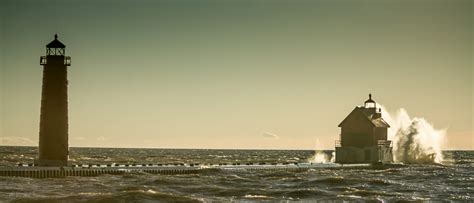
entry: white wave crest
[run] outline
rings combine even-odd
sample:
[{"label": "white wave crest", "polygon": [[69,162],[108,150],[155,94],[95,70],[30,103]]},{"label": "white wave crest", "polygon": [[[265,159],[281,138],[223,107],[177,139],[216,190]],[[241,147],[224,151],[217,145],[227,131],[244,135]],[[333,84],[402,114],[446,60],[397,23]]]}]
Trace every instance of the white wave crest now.
[{"label": "white wave crest", "polygon": [[391,126],[388,131],[388,136],[393,142],[393,153],[395,162],[423,164],[432,163],[440,163],[443,161],[443,157],[441,148],[444,143],[446,133],[446,129],[440,130],[435,129],[426,119],[417,117],[411,118],[405,109],[401,108],[393,116],[386,111],[382,105],[382,116]]}]

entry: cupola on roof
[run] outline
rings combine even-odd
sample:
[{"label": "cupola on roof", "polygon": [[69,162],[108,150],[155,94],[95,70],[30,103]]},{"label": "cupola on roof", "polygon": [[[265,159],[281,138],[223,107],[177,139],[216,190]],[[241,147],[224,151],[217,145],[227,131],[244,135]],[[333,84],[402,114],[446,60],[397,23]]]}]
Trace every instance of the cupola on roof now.
[{"label": "cupola on roof", "polygon": [[371,94],[369,94],[369,99],[364,102],[365,103],[376,103],[373,99],[372,101]]}]

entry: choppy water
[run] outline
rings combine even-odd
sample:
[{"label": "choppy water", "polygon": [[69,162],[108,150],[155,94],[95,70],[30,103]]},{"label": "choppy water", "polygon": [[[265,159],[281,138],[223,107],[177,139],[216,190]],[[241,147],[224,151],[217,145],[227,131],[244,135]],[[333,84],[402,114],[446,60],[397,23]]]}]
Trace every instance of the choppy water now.
[{"label": "choppy water", "polygon": [[[143,173],[120,175],[103,175],[95,177],[75,177],[40,179],[9,177],[0,177],[0,201],[44,201],[48,202],[61,201],[104,201],[123,202],[136,201],[140,202],[155,201],[253,201],[268,200],[272,201],[287,200],[339,200],[360,200],[391,201],[406,200],[410,201],[425,200],[449,200],[474,201],[474,151],[444,151],[446,158],[445,166],[431,165],[413,165],[403,168],[380,170],[354,169],[320,169],[301,172],[241,171],[220,171],[197,174],[177,175],[154,175]],[[315,151],[257,150],[203,150],[181,149],[115,149],[93,148],[72,148],[70,158],[73,163],[203,163],[260,162],[282,162],[299,161],[304,162],[314,155]],[[15,166],[18,162],[31,163],[36,156],[38,150],[33,147],[0,147],[0,166]]]}]

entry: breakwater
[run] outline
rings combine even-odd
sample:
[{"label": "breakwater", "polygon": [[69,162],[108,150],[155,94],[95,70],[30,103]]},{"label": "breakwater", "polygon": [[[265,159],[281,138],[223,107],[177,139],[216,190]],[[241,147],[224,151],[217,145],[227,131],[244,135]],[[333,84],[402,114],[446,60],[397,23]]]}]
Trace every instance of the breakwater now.
[{"label": "breakwater", "polygon": [[202,173],[223,170],[254,171],[303,171],[311,169],[332,168],[336,169],[341,168],[380,168],[380,166],[376,166],[369,164],[351,164],[345,165],[330,163],[255,163],[230,163],[208,164],[192,163],[190,164],[178,163],[172,164],[109,164],[105,165],[99,164],[80,164],[63,167],[42,167],[31,164],[18,164],[18,166],[4,167],[0,167],[0,176],[20,177],[41,178],[51,178],[73,176],[96,176],[105,174],[118,175],[129,173],[143,173],[168,175],[185,174]]}]

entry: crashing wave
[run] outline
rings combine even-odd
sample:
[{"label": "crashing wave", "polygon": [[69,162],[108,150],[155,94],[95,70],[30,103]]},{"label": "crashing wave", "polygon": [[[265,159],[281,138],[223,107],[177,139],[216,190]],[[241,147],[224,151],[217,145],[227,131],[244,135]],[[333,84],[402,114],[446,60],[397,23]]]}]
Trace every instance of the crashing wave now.
[{"label": "crashing wave", "polygon": [[395,117],[393,117],[386,111],[383,113],[385,118],[391,126],[388,132],[389,139],[393,140],[394,144],[393,153],[395,162],[400,162],[410,164],[431,164],[440,163],[443,161],[443,157],[441,147],[445,138],[446,130],[438,130],[434,129],[433,125],[429,123],[423,118],[410,118],[406,110],[402,108],[398,110]]}]

